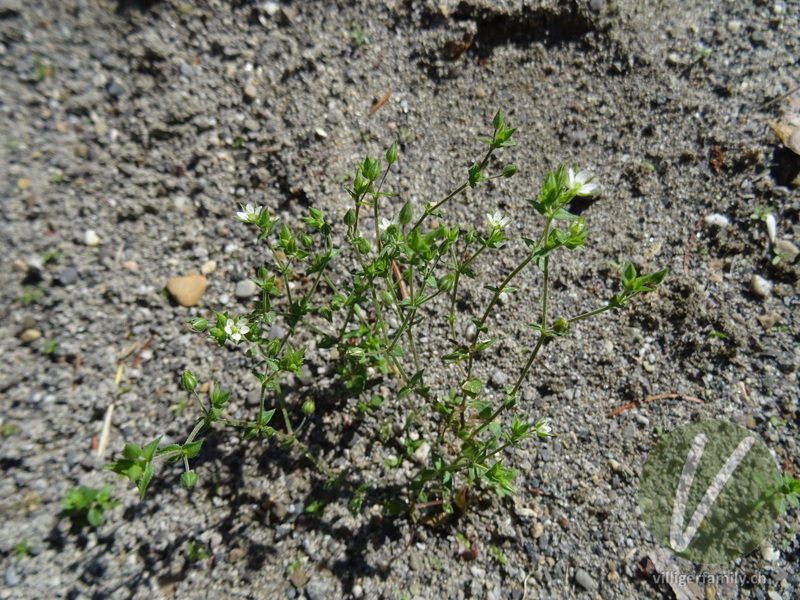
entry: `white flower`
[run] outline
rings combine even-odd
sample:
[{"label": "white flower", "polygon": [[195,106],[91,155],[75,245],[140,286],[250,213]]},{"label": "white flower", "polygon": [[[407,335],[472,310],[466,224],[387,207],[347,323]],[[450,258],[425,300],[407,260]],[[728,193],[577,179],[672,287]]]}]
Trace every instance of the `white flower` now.
[{"label": "white flower", "polygon": [[394,220],[390,220],[385,218],[381,218],[379,222],[379,228],[381,231],[385,231],[390,227],[396,224]]},{"label": "white flower", "polygon": [[551,418],[543,417],[536,421],[535,428],[537,435],[544,437],[548,437],[552,436]]},{"label": "white flower", "polygon": [[595,178],[591,174],[586,171],[581,171],[576,174],[572,168],[568,168],[568,187],[575,192],[576,195],[581,196],[585,196],[592,195],[597,189],[597,185],[591,181]]},{"label": "white flower", "polygon": [[242,204],[242,211],[237,212],[237,217],[244,222],[249,223],[255,223],[258,219],[263,209],[261,206],[255,206],[248,203],[246,206]]},{"label": "white flower", "polygon": [[227,319],[224,329],[225,333],[236,343],[240,342],[242,337],[248,333],[250,329],[246,320],[238,316],[235,321],[232,319]]},{"label": "white flower", "polygon": [[486,213],[487,224],[490,229],[494,230],[503,229],[510,223],[510,219],[498,211],[497,210],[492,213]]}]

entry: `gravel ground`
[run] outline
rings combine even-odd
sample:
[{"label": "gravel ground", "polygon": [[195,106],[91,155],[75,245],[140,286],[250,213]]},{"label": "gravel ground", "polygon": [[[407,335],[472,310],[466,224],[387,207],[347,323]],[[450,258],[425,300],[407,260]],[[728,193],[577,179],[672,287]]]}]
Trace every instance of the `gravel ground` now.
[{"label": "gravel ground", "polygon": [[[699,418],[722,418],[758,432],[786,471],[798,472],[798,264],[800,159],[771,130],[797,83],[799,2],[643,2],[624,0],[312,2],[43,0],[1,0],[0,7],[2,217],[0,289],[0,431],[1,599],[12,598],[413,598],[797,598],[800,592],[796,511],[778,524],[762,550],[720,569],[757,580],[696,588],[674,588],[654,576],[669,563],[637,515],[637,475],[659,432]],[[519,260],[539,221],[524,199],[536,195],[544,172],[562,162],[592,168],[603,193],[578,207],[592,232],[587,252],[559,258],[553,284],[555,309],[595,309],[616,285],[612,263],[630,259],[642,270],[672,269],[663,287],[621,311],[584,322],[545,353],[523,394],[525,414],[551,416],[558,437],[526,444],[507,458],[521,473],[515,498],[477,497],[474,510],[460,519],[424,527],[383,515],[380,503],[401,493],[406,469],[383,468],[397,448],[376,439],[376,429],[402,422],[403,412],[391,401],[362,421],[352,420],[356,399],[345,397],[327,369],[329,355],[308,340],[310,369],[290,385],[289,399],[316,396],[318,408],[306,431],[308,441],[337,468],[353,462],[364,480],[378,481],[357,518],[347,510],[348,493],[330,488],[306,460],[267,441],[242,443],[232,431],[214,430],[195,466],[201,481],[190,494],[177,486],[178,469],[168,466],[158,473],[145,500],[101,467],[128,442],[180,441],[198,415],[189,408],[175,417],[179,376],[186,368],[233,391],[229,413],[243,415],[258,402],[242,351],[219,348],[188,329],[186,321],[214,310],[244,313],[253,302],[246,283],[265,255],[250,229],[233,218],[240,202],[258,202],[293,227],[312,205],[340,219],[348,205],[340,182],[358,160],[398,140],[402,156],[390,185],[396,210],[408,198],[418,206],[453,188],[482,151],[475,138],[485,134],[498,106],[519,131],[501,159],[520,165],[519,176],[471,190],[453,205],[447,219],[481,228],[485,212],[498,208],[512,216],[508,246],[478,266],[487,283],[499,281]],[[537,280],[530,276],[492,322],[502,337],[492,358],[476,365],[496,395],[516,374],[537,305]],[[109,484],[120,503],[97,529],[77,530],[58,514],[67,488]],[[184,308],[164,291],[169,278],[204,272],[209,282],[199,306]],[[93,448],[110,404],[115,403],[109,446],[102,458]],[[770,207],[778,225],[775,243],[753,211]],[[475,288],[465,301],[465,314],[478,310],[487,293]],[[701,398],[703,405],[679,399],[640,401],[658,393]],[[440,365],[434,325],[425,359]],[[445,387],[448,372],[431,366],[431,385]],[[372,389],[389,398],[398,387],[387,379]],[[694,574],[704,567],[679,561],[671,567]],[[24,538],[31,548],[25,557],[14,551]],[[634,401],[639,405],[609,418],[607,414]],[[321,514],[305,509],[324,501]]]}]

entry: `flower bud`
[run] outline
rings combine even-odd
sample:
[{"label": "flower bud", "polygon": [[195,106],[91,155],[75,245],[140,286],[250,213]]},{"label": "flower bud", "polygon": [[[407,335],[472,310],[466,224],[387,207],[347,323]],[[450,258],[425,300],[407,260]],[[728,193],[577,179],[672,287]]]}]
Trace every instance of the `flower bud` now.
[{"label": "flower bud", "polygon": [[565,319],[559,318],[554,321],[553,327],[553,331],[557,334],[564,334],[568,332],[569,326],[569,322]]},{"label": "flower bud", "polygon": [[504,123],[504,114],[502,110],[503,109],[499,109],[495,115],[493,119],[493,128],[496,130],[500,129]]},{"label": "flower bud", "polygon": [[449,292],[452,288],[454,284],[455,276],[452,274],[448,274],[440,278],[437,282],[437,289],[441,292]]},{"label": "flower bud", "polygon": [[367,155],[362,166],[363,176],[370,181],[376,181],[380,175],[380,160],[374,158]]},{"label": "flower bud", "polygon": [[181,481],[181,485],[185,488],[190,489],[196,484],[198,480],[198,476],[192,471],[188,471],[183,473],[180,479]]},{"label": "flower bud", "polygon": [[402,208],[399,215],[399,222],[401,225],[405,225],[409,223],[412,219],[413,215],[413,210],[410,201],[407,201]]},{"label": "flower bud", "polygon": [[519,168],[515,165],[506,165],[502,171],[502,176],[506,178],[510,178],[517,174]]},{"label": "flower bud", "polygon": [[381,291],[380,296],[381,300],[384,304],[388,306],[392,304],[394,300],[393,301],[393,296],[388,292],[384,290],[385,291]]},{"label": "flower bud", "polygon": [[192,329],[197,332],[204,332],[207,326],[207,320],[203,318],[194,318],[189,321],[189,324]]},{"label": "flower bud", "polygon": [[301,407],[302,413],[306,415],[312,415],[315,411],[315,403],[313,398],[307,398],[303,403]]},{"label": "flower bud", "polygon": [[353,210],[351,209],[352,210],[348,210],[344,217],[344,221],[347,226],[352,226],[355,224],[356,220],[355,214]]},{"label": "flower bud", "polygon": [[181,377],[181,386],[185,391],[190,392],[194,391],[197,385],[197,380],[191,371],[186,370]]},{"label": "flower bud", "polygon": [[370,244],[364,237],[360,237],[353,240],[357,250],[362,254],[366,254],[370,252]]},{"label": "flower bud", "polygon": [[392,165],[397,160],[398,154],[398,147],[395,141],[389,148],[386,153],[386,159],[389,165]]}]

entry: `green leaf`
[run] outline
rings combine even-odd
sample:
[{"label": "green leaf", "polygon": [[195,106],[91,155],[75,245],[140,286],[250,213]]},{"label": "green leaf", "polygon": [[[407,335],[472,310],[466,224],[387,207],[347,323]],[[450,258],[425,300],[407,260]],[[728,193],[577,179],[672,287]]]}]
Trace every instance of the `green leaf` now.
[{"label": "green leaf", "polygon": [[269,423],[275,413],[275,409],[270,409],[272,410],[264,411],[261,415],[259,426],[263,427]]},{"label": "green leaf", "polygon": [[138,481],[137,486],[139,490],[140,496],[140,500],[144,498],[147,488],[154,474],[154,469],[152,463],[148,463],[144,469],[141,479]]},{"label": "green leaf", "polygon": [[403,357],[406,355],[405,354],[402,348],[398,345],[394,345],[388,352],[389,355],[393,357]]},{"label": "green leaf", "polygon": [[86,517],[88,523],[93,527],[98,527],[102,524],[104,520],[103,515],[103,510],[97,507],[93,507],[88,510]]},{"label": "green leaf", "polygon": [[462,384],[462,389],[468,396],[475,397],[482,391],[482,382],[479,378],[474,378]]},{"label": "green leaf", "polygon": [[182,449],[182,453],[185,458],[190,459],[195,457],[199,452],[202,446],[203,440],[194,441],[183,445]]},{"label": "green leaf", "polygon": [[138,445],[134,444],[126,444],[123,450],[123,456],[130,461],[134,461],[140,457],[142,453],[142,449]]},{"label": "green leaf", "polygon": [[158,437],[149,443],[145,446],[142,452],[142,458],[149,462],[152,461],[162,436]]},{"label": "green leaf", "polygon": [[486,349],[493,345],[497,338],[498,337],[493,337],[480,343],[476,345],[475,351],[478,352]]},{"label": "green leaf", "polygon": [[469,406],[478,412],[479,416],[484,420],[488,420],[492,416],[491,402],[483,400],[477,400],[469,402]]},{"label": "green leaf", "polygon": [[630,283],[635,279],[636,275],[636,271],[634,265],[630,262],[626,262],[623,267],[622,274],[622,281],[627,290]]},{"label": "green leaf", "polygon": [[400,225],[406,225],[412,221],[413,215],[413,211],[412,206],[410,201],[406,201],[401,210],[399,216],[399,221]]},{"label": "green leaf", "polygon": [[558,208],[552,215],[553,219],[561,221],[570,221],[578,219],[578,215],[575,215],[569,212],[562,208]]}]

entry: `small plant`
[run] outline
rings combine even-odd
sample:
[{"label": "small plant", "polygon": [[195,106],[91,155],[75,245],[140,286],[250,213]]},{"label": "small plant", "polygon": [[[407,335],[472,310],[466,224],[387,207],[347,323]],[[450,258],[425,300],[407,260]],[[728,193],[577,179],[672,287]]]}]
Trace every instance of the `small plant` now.
[{"label": "small plant", "polygon": [[201,560],[205,559],[209,557],[208,553],[205,550],[203,544],[198,542],[192,543],[187,543],[184,548],[186,553],[187,559],[190,563],[195,563]]},{"label": "small plant", "polygon": [[782,251],[778,246],[773,246],[772,250],[774,255],[771,261],[771,265],[777,265],[781,263],[781,262],[790,263],[794,255],[792,252],[786,251]]},{"label": "small plant", "polygon": [[23,538],[20,542],[16,544],[13,548],[14,553],[17,560],[21,560],[30,554],[32,548],[29,544],[27,538]]},{"label": "small plant", "polygon": [[57,339],[50,339],[44,341],[43,348],[43,352],[48,355],[52,355],[58,352],[59,347],[59,343]]},{"label": "small plant", "polygon": [[796,508],[800,508],[800,479],[794,478],[792,474],[786,472],[782,476],[776,472],[773,482],[769,482],[760,475],[756,475],[756,482],[762,490],[761,496],[756,503],[755,510],[758,510],[767,504],[771,504],[777,513],[782,515],[786,513],[789,506]]},{"label": "small plant", "polygon": [[15,434],[19,432],[19,429],[17,425],[12,423],[3,423],[0,427],[0,435],[5,436],[10,436]]},{"label": "small plant", "polygon": [[42,258],[42,262],[45,264],[56,262],[59,257],[63,254],[61,250],[57,250],[53,251],[48,251],[43,254]]},{"label": "small plant", "polygon": [[758,220],[766,222],[767,219],[770,214],[773,214],[774,210],[772,207],[756,206],[750,216],[750,219],[754,220]]},{"label": "small plant", "polygon": [[[181,376],[181,386],[198,410],[198,418],[184,443],[159,448],[160,437],[143,446],[127,443],[122,456],[106,468],[134,482],[143,498],[158,460],[183,463],[182,484],[189,489],[199,480],[188,463],[201,449],[204,433],[216,424],[240,430],[244,438],[267,438],[306,457],[332,484],[345,486],[352,495],[349,506],[356,513],[374,481],[360,482],[349,466],[335,470],[312,451],[301,426],[320,410],[314,399],[302,394],[287,396],[283,381],[301,373],[306,356],[300,332],[317,337],[317,348],[336,350],[335,374],[351,395],[357,416],[371,413],[375,429],[370,435],[391,448],[384,459],[387,469],[410,464],[412,474],[402,495],[384,503],[387,514],[405,514],[414,520],[431,511],[448,514],[468,511],[471,489],[503,496],[513,495],[516,470],[505,464],[511,447],[553,435],[553,425],[547,416],[534,417],[522,403],[521,391],[542,351],[585,319],[623,307],[635,296],[649,292],[665,278],[667,270],[642,275],[629,261],[618,266],[622,285],[600,306],[570,315],[553,315],[551,282],[556,258],[564,252],[582,251],[589,232],[583,218],[568,212],[573,198],[595,194],[598,188],[591,173],[562,165],[545,175],[538,195],[527,202],[541,224],[537,234],[519,239],[520,256],[514,269],[486,285],[482,307],[469,315],[459,308],[466,287],[475,287],[487,255],[505,250],[511,218],[494,209],[478,222],[457,223],[447,216],[447,207],[464,192],[490,181],[515,177],[519,167],[507,163],[491,175],[487,172],[499,152],[513,146],[513,129],[499,110],[492,121],[493,134],[481,139],[486,154],[466,170],[459,186],[423,205],[392,200],[398,195],[386,190],[387,177],[399,154],[397,142],[385,151],[386,171],[381,160],[368,155],[358,164],[346,192],[352,204],[338,225],[312,206],[297,232],[274,219],[267,210],[252,204],[243,205],[236,218],[255,229],[272,262],[258,266],[252,279],[262,293],[253,310],[245,315],[213,311],[188,323],[194,331],[203,332],[220,347],[241,348],[260,389],[259,407],[246,419],[231,419],[224,415],[230,393],[215,382],[209,398],[199,397],[196,376],[188,371]],[[500,298],[514,296],[516,278],[532,276],[539,286],[529,342],[512,384],[496,392],[487,384],[484,359],[499,338],[494,331]],[[389,404],[402,406],[406,417],[398,430],[379,414]],[[442,389],[431,389],[431,369],[443,369],[450,383]],[[399,383],[390,398],[375,394],[375,387],[391,378]],[[338,285],[329,274],[334,265],[351,277]],[[426,343],[439,360],[423,358],[421,344]],[[280,337],[269,337],[279,320],[283,326]],[[325,505],[312,502],[306,510],[320,512]],[[345,239],[344,247],[335,246],[335,239]]]},{"label": "small plant", "polygon": [[111,501],[111,484],[98,489],[82,486],[78,489],[69,489],[61,501],[64,506],[60,516],[70,518],[77,527],[82,528],[88,525],[95,528],[103,524],[104,520],[104,512],[113,508],[121,503],[118,501]]},{"label": "small plant", "polygon": [[507,559],[500,549],[496,545],[491,545],[490,548],[492,555],[496,561],[503,565],[507,563]]},{"label": "small plant", "polygon": [[355,49],[359,48],[367,43],[367,39],[363,31],[360,27],[355,27],[350,35],[351,46]]},{"label": "small plant", "polygon": [[22,294],[18,297],[18,302],[23,305],[35,303],[44,296],[44,292],[40,285],[25,285],[23,287]]},{"label": "small plant", "polygon": [[57,72],[57,67],[51,65],[45,62],[40,54],[36,53],[33,58],[34,78],[37,82],[49,77],[53,77]]}]

